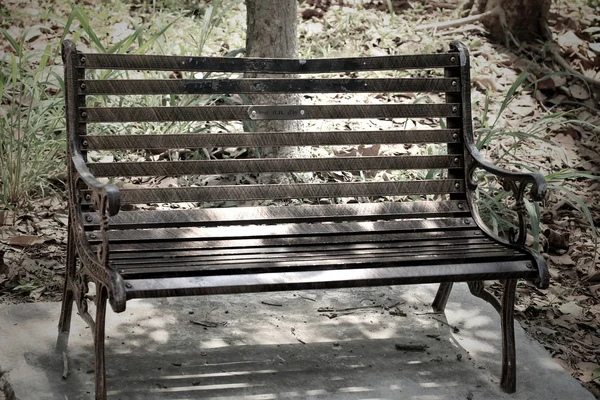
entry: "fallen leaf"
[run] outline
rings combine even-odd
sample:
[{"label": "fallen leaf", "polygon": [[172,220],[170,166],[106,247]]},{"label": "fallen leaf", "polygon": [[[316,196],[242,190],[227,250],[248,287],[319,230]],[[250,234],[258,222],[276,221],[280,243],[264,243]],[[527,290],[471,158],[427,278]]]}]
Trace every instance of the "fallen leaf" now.
[{"label": "fallen leaf", "polygon": [[577,84],[572,84],[569,89],[572,97],[576,98],[574,99],[584,100],[588,99],[590,95],[589,94],[587,90],[583,87]]},{"label": "fallen leaf", "polygon": [[564,254],[560,256],[555,256],[553,255],[549,256],[550,259],[553,263],[561,265],[570,266],[575,265],[575,263],[572,259],[568,254]]},{"label": "fallen leaf", "polygon": [[594,371],[600,368],[600,365],[595,363],[589,362],[581,362],[577,363],[577,368],[578,368],[581,375],[579,378],[582,382],[590,382],[595,378],[594,373]]},{"label": "fallen leaf", "polygon": [[24,235],[22,236],[15,236],[10,238],[8,244],[10,245],[21,246],[25,247],[26,246],[31,246],[45,243],[45,239],[41,237],[37,236],[34,236]]},{"label": "fallen leaf", "polygon": [[582,314],[583,308],[573,301],[561,305],[558,309],[564,314],[566,314],[574,316],[580,316]]}]

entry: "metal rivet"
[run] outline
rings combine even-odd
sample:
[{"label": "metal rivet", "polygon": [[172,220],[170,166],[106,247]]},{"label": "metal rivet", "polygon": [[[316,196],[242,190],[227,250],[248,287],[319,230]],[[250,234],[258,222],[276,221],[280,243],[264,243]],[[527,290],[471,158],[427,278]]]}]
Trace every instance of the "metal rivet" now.
[{"label": "metal rivet", "polygon": [[454,56],[453,55],[450,59],[451,62],[455,62],[456,61],[456,57]]},{"label": "metal rivet", "polygon": [[83,90],[87,89],[86,88],[86,84],[85,83],[81,83],[80,88]]},{"label": "metal rivet", "polygon": [[458,158],[460,157],[455,157],[453,160],[454,163],[458,163],[460,159]]},{"label": "metal rivet", "polygon": [[458,140],[458,136],[459,137],[457,133],[454,133],[452,136],[452,137],[454,140]]},{"label": "metal rivet", "polygon": [[127,288],[132,288],[132,284],[130,283],[126,283],[125,286]]},{"label": "metal rivet", "polygon": [[304,115],[305,113],[304,109],[303,111],[302,109],[300,112],[301,115]]},{"label": "metal rivet", "polygon": [[458,208],[462,210],[463,208],[464,210],[464,206],[463,203],[459,203],[458,206]]},{"label": "metal rivet", "polygon": [[87,112],[83,111],[81,113],[81,117],[85,119],[86,117],[87,119]]},{"label": "metal rivet", "polygon": [[532,269],[533,269],[533,267],[532,263],[528,262],[527,261],[526,266],[527,268]]},{"label": "metal rivet", "polygon": [[470,225],[471,223],[472,222],[468,219],[465,219],[464,222],[466,225]]},{"label": "metal rivet", "polygon": [[458,111],[458,107],[457,106],[453,106],[452,108],[452,112],[455,113]]},{"label": "metal rivet", "polygon": [[85,196],[85,200],[88,201],[92,200],[91,199],[91,195],[90,194],[86,194]]},{"label": "metal rivet", "polygon": [[91,233],[89,237],[92,239],[96,239],[97,235],[96,237],[96,234]]},{"label": "metal rivet", "polygon": [[88,142],[87,140],[83,140],[82,142],[82,146],[86,147],[88,146]]},{"label": "metal rivet", "polygon": [[86,221],[87,222],[92,222],[92,217],[88,215],[88,217],[87,215],[85,219]]},{"label": "metal rivet", "polygon": [[254,110],[250,113],[254,116],[256,115],[256,111]]},{"label": "metal rivet", "polygon": [[454,79],[451,83],[452,86],[456,86],[457,85],[457,81],[455,80]]},{"label": "metal rivet", "polygon": [[458,189],[460,188],[460,183],[458,182],[456,182],[454,186],[457,190]]},{"label": "metal rivet", "polygon": [[83,55],[80,59],[81,64],[82,63],[85,63],[86,61],[86,57],[84,56]]}]

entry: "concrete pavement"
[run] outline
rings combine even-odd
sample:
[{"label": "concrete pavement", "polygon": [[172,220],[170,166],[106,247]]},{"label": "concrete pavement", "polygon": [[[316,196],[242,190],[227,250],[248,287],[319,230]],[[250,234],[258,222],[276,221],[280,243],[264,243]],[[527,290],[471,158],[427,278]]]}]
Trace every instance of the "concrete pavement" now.
[{"label": "concrete pavement", "polygon": [[[490,305],[470,295],[465,284],[457,284],[453,292],[445,315],[430,314],[436,285],[407,286],[316,291],[129,301],[127,311],[118,315],[109,310],[107,322],[107,383],[110,399],[412,399],[416,400],[469,399],[594,400],[593,396],[559,366],[538,343],[529,338],[517,324],[517,393],[509,396],[500,391],[500,319]],[[60,303],[34,303],[0,306],[0,369],[9,371],[9,378],[18,400],[70,399],[93,399],[93,358],[91,333],[78,315],[74,314],[69,347],[70,376],[65,381],[61,377],[63,366],[61,357],[54,352]],[[405,345],[427,346],[423,351],[405,351]],[[327,307],[355,310],[317,312]]]}]

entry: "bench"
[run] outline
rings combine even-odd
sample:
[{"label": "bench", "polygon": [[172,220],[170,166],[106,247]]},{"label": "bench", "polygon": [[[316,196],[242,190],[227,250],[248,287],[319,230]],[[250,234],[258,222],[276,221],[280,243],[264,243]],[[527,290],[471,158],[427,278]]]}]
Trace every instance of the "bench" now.
[{"label": "bench", "polygon": [[[441,283],[432,308],[443,313],[454,282],[467,282],[472,293],[494,305],[502,320],[502,358],[501,387],[506,392],[516,391],[516,376],[513,313],[517,279],[527,279],[543,288],[548,286],[548,272],[543,257],[525,247],[527,224],[524,195],[527,188],[535,201],[543,199],[547,183],[541,174],[504,171],[484,160],[474,145],[471,116],[469,55],[464,45],[455,41],[447,53],[377,57],[295,60],[80,53],[70,40],[63,43],[67,121],[69,218],[67,270],[57,344],[66,352],[73,303],[94,333],[96,399],[106,398],[104,348],[106,301],[117,314],[125,310],[128,299],[429,283]],[[494,235],[481,220],[475,199],[477,170],[496,175],[514,195],[518,232],[508,240]],[[486,280],[501,280],[504,293],[500,302],[483,287]],[[282,157],[280,149],[310,150],[309,156]],[[307,125],[290,132],[283,124],[295,121]],[[95,318],[88,308],[88,301],[95,302]],[[281,95],[296,96],[282,104]],[[92,282],[96,293],[88,291]]]}]

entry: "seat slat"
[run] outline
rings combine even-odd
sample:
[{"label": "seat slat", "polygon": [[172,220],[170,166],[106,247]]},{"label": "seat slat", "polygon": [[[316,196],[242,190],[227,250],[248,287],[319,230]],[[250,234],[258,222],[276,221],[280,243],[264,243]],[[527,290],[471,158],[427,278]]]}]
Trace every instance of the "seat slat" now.
[{"label": "seat slat", "polygon": [[308,158],[228,159],[218,160],[184,161],[132,162],[124,162],[92,163],[88,165],[91,172],[98,177],[139,176],[167,176],[225,174],[263,173],[270,172],[276,173],[297,172],[348,171],[423,169],[432,169],[437,168],[448,169],[463,168],[463,156],[453,155],[427,155],[425,156],[354,157]]},{"label": "seat slat", "polygon": [[121,242],[111,243],[110,248],[111,256],[120,253],[143,253],[157,251],[173,252],[188,251],[196,251],[202,249],[220,249],[224,248],[239,249],[256,249],[264,247],[294,247],[320,244],[335,245],[355,245],[369,243],[377,244],[381,242],[398,240],[404,242],[408,245],[414,245],[414,242],[434,240],[441,241],[455,239],[478,239],[482,238],[482,233],[478,228],[469,230],[443,231],[421,231],[417,233],[398,233],[388,232],[384,235],[367,232],[360,234],[347,235],[343,234],[320,236],[240,239],[206,240],[202,239],[176,242],[170,241],[133,242],[125,243]]},{"label": "seat slat", "polygon": [[458,116],[461,107],[460,103],[446,103],[442,104],[366,104],[356,105],[352,104],[320,105],[281,105],[277,106],[255,105],[184,107],[82,107],[79,111],[79,123],[94,122],[150,122],[173,121],[232,121],[254,119],[279,120],[296,119],[300,120],[311,119],[350,119],[373,118],[415,118],[419,117],[438,118]]},{"label": "seat slat", "polygon": [[86,142],[85,148],[89,150],[162,149],[223,147],[255,147],[278,146],[310,146],[333,145],[372,144],[399,144],[440,143],[459,143],[462,135],[459,129],[446,129],[444,130],[379,131],[334,131],[312,132],[284,132],[230,133],[174,134],[126,135],[82,135],[80,140]]},{"label": "seat slat", "polygon": [[[345,234],[354,234],[378,232],[385,234],[396,232],[408,232],[462,229],[467,229],[475,224],[472,218],[436,218],[436,219],[375,222],[366,221],[360,222],[334,223],[300,224],[295,223],[271,225],[260,225],[192,228],[145,229],[108,231],[107,235],[111,243],[139,241],[158,241],[169,240],[182,241],[200,239],[210,239],[215,240],[236,238],[240,239],[247,238],[258,238],[303,236]],[[100,236],[100,232],[92,231],[87,234],[90,242],[96,242]]]},{"label": "seat slat", "polygon": [[[367,203],[322,205],[216,208],[211,209],[122,211],[115,216],[109,218],[110,229],[152,228],[173,226],[180,227],[219,225],[240,224],[259,224],[263,223],[272,224],[288,222],[315,222],[353,220],[408,218],[431,218],[445,216],[468,216],[469,212],[465,201],[432,201]],[[98,214],[94,213],[84,213],[85,227],[97,226],[100,222]]]},{"label": "seat slat", "polygon": [[229,245],[221,246],[217,248],[213,247],[188,250],[178,250],[163,248],[144,251],[128,251],[111,252],[111,260],[115,263],[123,264],[124,262],[134,264],[152,259],[176,259],[181,260],[201,256],[225,256],[229,255],[284,254],[302,252],[341,251],[361,251],[367,254],[372,250],[383,249],[396,249],[400,248],[407,251],[421,251],[421,249],[434,246],[438,248],[453,248],[457,246],[482,245],[496,244],[481,236],[476,238],[446,238],[442,240],[435,240],[431,239],[419,241],[410,240],[362,242],[330,243],[321,243],[290,246],[266,246],[240,247],[235,245],[240,241],[228,241]]},{"label": "seat slat", "polygon": [[[304,184],[262,185],[242,185],[199,187],[160,188],[148,189],[120,189],[120,204],[137,204],[183,202],[245,201],[256,200],[347,197],[359,196],[366,197],[460,193],[465,193],[465,185],[463,180],[457,179],[445,179],[443,180],[402,181],[376,182],[324,183]],[[84,197],[90,191],[82,190],[81,193]],[[82,200],[82,205],[90,203]]]},{"label": "seat slat", "polygon": [[80,94],[126,95],[201,94],[273,93],[347,93],[360,92],[364,93],[385,92],[460,92],[460,86],[457,78],[405,78],[401,79],[215,79],[193,80],[184,79],[146,80],[79,80],[78,90]]},{"label": "seat slat", "polygon": [[251,274],[186,277],[151,279],[125,279],[127,298],[161,297],[170,296],[225,294],[293,290],[392,285],[419,283],[425,283],[482,280],[528,278],[532,279],[536,277],[537,271],[527,268],[523,262],[500,261],[492,263],[471,262],[440,265],[429,265],[425,267],[412,265],[396,267],[382,261],[361,267],[339,271],[337,264],[335,269]]},{"label": "seat slat", "polygon": [[211,261],[193,261],[169,264],[161,263],[147,265],[129,269],[121,269],[119,265],[115,266],[126,279],[137,275],[145,278],[152,277],[179,276],[183,275],[192,276],[200,274],[207,275],[225,273],[265,273],[278,271],[283,272],[290,270],[312,270],[325,269],[337,264],[341,270],[348,269],[369,264],[392,263],[396,266],[419,264],[424,267],[433,264],[441,264],[461,261],[466,262],[483,261],[489,261],[492,257],[496,260],[510,261],[525,260],[526,256],[513,252],[509,253],[501,250],[486,249],[463,254],[459,257],[450,253],[444,252],[425,255],[421,257],[413,255],[405,255],[401,253],[387,253],[371,255],[359,254],[335,255],[325,258],[300,258],[290,257],[281,259],[253,260],[235,260],[215,262]]},{"label": "seat slat", "polygon": [[459,57],[454,53],[450,53],[373,57],[317,59],[304,60],[300,59],[268,59],[246,58],[202,57],[117,54],[92,54],[81,54],[85,61],[79,68],[94,69],[129,70],[191,71],[222,72],[254,72],[263,74],[272,73],[293,73],[297,74],[308,73],[354,72],[359,71],[409,69],[422,68],[426,69],[459,66]]},{"label": "seat slat", "polygon": [[357,248],[350,246],[339,246],[335,248],[309,249],[303,250],[295,249],[284,252],[262,252],[259,248],[257,252],[238,254],[232,252],[228,254],[219,254],[217,250],[209,254],[205,254],[171,257],[166,255],[162,256],[130,258],[126,259],[112,259],[112,264],[120,269],[126,270],[130,268],[155,267],[164,266],[165,270],[173,266],[183,266],[195,264],[203,264],[207,269],[226,264],[262,263],[277,262],[283,260],[300,260],[312,258],[317,259],[334,259],[354,257],[363,258],[367,257],[372,258],[383,256],[411,257],[443,257],[456,258],[456,252],[462,249],[461,254],[476,254],[486,253],[491,257],[492,253],[505,254],[519,254],[514,251],[508,250],[495,243],[488,243],[468,246],[462,242],[462,248],[455,245],[439,245],[403,248],[402,243],[396,243],[378,247],[371,246],[368,251],[361,247]]}]

